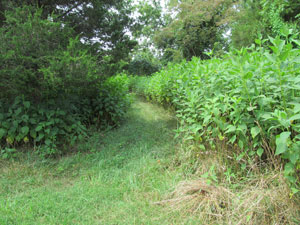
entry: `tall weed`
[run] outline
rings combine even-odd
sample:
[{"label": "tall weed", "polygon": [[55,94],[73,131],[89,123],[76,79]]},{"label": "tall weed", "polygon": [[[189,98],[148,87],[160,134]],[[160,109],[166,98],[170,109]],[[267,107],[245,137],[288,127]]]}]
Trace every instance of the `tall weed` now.
[{"label": "tall weed", "polygon": [[[284,172],[286,177],[294,187],[299,180],[300,158],[300,41],[291,39],[283,40],[277,37],[268,39],[272,44],[268,49],[260,46],[266,40],[256,40],[257,46],[231,51],[222,58],[214,58],[204,61],[194,57],[190,62],[169,65],[166,69],[154,75],[143,82],[143,94],[154,101],[161,103],[170,102],[176,109],[176,113],[180,123],[177,135],[183,135],[185,139],[191,142],[201,150],[217,149],[217,143],[225,142],[227,146],[233,148],[235,159],[241,162],[242,168],[246,168],[249,161],[268,162],[275,166],[284,165]],[[297,193],[296,188],[292,190]]]}]

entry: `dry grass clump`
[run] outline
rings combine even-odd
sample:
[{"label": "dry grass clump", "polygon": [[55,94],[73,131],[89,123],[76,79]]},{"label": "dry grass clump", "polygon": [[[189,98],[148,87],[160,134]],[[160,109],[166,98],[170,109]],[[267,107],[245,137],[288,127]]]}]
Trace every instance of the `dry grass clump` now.
[{"label": "dry grass clump", "polygon": [[167,210],[178,211],[186,216],[192,215],[198,217],[201,224],[273,224],[300,224],[300,201],[295,197],[291,199],[289,195],[290,191],[282,174],[277,172],[276,174],[257,176],[235,186],[231,184],[227,187],[219,185],[210,185],[203,179],[181,182],[170,196],[165,200],[155,203],[166,206]]}]

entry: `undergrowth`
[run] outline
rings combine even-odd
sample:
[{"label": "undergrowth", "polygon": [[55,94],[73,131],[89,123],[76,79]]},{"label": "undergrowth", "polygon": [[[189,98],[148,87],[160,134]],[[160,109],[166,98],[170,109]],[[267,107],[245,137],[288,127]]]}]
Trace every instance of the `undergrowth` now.
[{"label": "undergrowth", "polygon": [[57,159],[42,159],[28,151],[24,153],[17,152],[14,159],[0,161],[0,224],[149,224],[281,224],[299,224],[300,218],[299,199],[295,197],[290,198],[289,189],[282,172],[266,166],[264,171],[258,169],[256,165],[252,165],[252,173],[245,170],[235,171],[240,164],[229,157],[230,149],[219,152],[200,153],[181,144],[181,140],[175,140],[173,131],[176,127],[176,120],[170,113],[160,107],[136,99],[127,115],[127,119],[121,127],[104,132],[96,132],[85,142],[78,146],[78,150],[74,153]]},{"label": "undergrowth", "polygon": [[55,21],[56,16],[52,15],[52,20],[43,17],[41,10],[29,6],[25,6],[6,12],[4,25],[0,27],[0,153],[0,157],[7,158],[13,156],[12,151],[18,151],[18,147],[30,146],[46,157],[64,154],[76,143],[88,135],[87,130],[91,127],[104,128],[108,126],[118,126],[126,113],[130,103],[127,81],[128,77],[120,75],[108,78],[100,73],[100,67],[97,56],[91,54],[89,47],[81,42],[79,37],[75,37],[73,28]]},{"label": "undergrowth", "polygon": [[285,40],[278,38],[268,40],[272,44],[268,49],[261,46],[266,40],[256,40],[256,46],[231,51],[222,58],[214,58],[203,61],[195,57],[189,62],[183,62],[179,64],[171,64],[165,69],[148,78],[132,78],[131,89],[153,101],[164,104],[169,102],[176,110],[176,115],[180,123],[176,136],[180,136],[199,152],[207,152],[217,150],[220,145],[228,149],[232,149],[229,155],[234,160],[238,162],[240,170],[251,169],[252,164],[264,165],[266,163],[276,168],[284,166],[284,173],[290,184],[293,195],[298,192],[300,161],[300,106],[299,102],[300,96],[300,81],[299,70],[300,44],[299,40],[291,39],[287,30]]}]

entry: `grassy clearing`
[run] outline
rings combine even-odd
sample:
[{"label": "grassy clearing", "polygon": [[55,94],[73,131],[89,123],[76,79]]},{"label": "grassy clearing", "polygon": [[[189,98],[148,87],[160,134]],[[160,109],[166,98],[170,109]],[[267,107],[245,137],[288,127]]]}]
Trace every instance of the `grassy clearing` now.
[{"label": "grassy clearing", "polygon": [[295,199],[290,200],[287,195],[287,188],[282,174],[273,171],[268,171],[264,174],[254,172],[240,179],[243,174],[225,175],[228,163],[221,154],[209,155],[199,155],[196,161],[192,151],[184,151],[180,145],[174,141],[172,131],[176,126],[176,122],[170,113],[152,104],[137,100],[130,111],[126,122],[120,128],[101,134],[96,134],[90,138],[89,142],[79,147],[89,153],[80,153],[56,160],[36,160],[30,155],[14,161],[0,161],[0,224],[181,224],[299,224],[299,205]]}]

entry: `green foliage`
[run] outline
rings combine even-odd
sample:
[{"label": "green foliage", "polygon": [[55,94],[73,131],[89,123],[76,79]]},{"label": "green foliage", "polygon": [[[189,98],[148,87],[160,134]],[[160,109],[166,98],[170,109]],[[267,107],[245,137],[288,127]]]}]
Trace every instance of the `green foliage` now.
[{"label": "green foliage", "polygon": [[[194,58],[189,62],[184,62],[180,64],[174,64],[142,82],[144,95],[157,102],[163,103],[167,102],[172,104],[176,109],[176,113],[181,125],[177,133],[184,136],[185,140],[191,141],[201,150],[217,148],[217,142],[225,143],[233,149],[236,160],[241,163],[241,168],[247,168],[247,163],[256,160],[268,161],[275,164],[280,159],[285,166],[285,175],[293,185],[300,181],[298,175],[300,164],[300,103],[300,89],[299,68],[300,48],[298,40],[283,40],[278,37],[276,39],[270,38],[270,50],[261,46],[263,40],[256,40],[259,46],[246,49],[236,50],[229,53],[221,59],[215,58],[205,61]],[[293,49],[293,45],[298,45],[297,49]],[[135,82],[138,86],[139,82]]]},{"label": "green foliage", "polygon": [[[12,11],[16,8],[29,6],[40,11],[42,19],[52,18],[52,20],[61,24],[67,24],[73,28],[73,38],[78,35],[81,40],[84,40],[87,46],[88,44],[93,55],[97,55],[101,62],[105,56],[110,58],[110,62],[115,64],[122,60],[125,61],[129,61],[128,56],[131,51],[137,44],[136,40],[132,40],[128,34],[128,30],[132,30],[134,21],[131,17],[131,15],[134,9],[130,0],[125,0],[121,1],[117,0],[48,0],[44,1],[38,0],[14,1],[2,0],[0,4],[0,28],[4,23],[4,21],[8,19],[4,14],[9,11]],[[104,72],[103,74],[107,74],[111,75],[120,72],[117,67],[113,67],[117,71],[104,70],[107,68],[105,64],[102,64]],[[53,14],[57,15],[53,19]]]},{"label": "green foliage", "polygon": [[289,1],[279,0],[272,1],[266,0],[255,1],[249,0],[244,0],[236,3],[235,6],[237,10],[235,10],[231,19],[230,20],[232,30],[231,35],[232,47],[239,48],[249,46],[260,36],[266,38],[269,36],[279,36],[282,34],[282,30],[286,30],[293,29],[293,35],[297,35],[296,32],[299,27],[299,21],[297,16],[300,12],[300,9],[298,0],[293,0]]},{"label": "green foliage", "polygon": [[96,105],[100,106],[99,111],[103,111],[103,116],[104,114],[105,121],[109,122],[110,125],[119,125],[119,121],[124,117],[126,112],[130,105],[131,101],[129,94],[129,80],[126,74],[121,74],[108,78],[104,83],[100,92],[99,99],[102,103]]},{"label": "green foliage", "polygon": [[35,146],[43,145],[44,153],[42,154],[49,155],[60,153],[58,146],[62,150],[68,150],[63,148],[71,147],[77,140],[82,138],[87,135],[85,127],[81,123],[78,117],[67,113],[65,110],[58,108],[54,102],[46,104],[42,104],[36,105],[18,97],[17,97],[12,105],[7,108],[2,107],[0,114],[0,145],[5,146],[16,147],[23,145],[33,144]]},{"label": "green foliage", "polygon": [[261,17],[265,24],[265,27],[270,27],[269,35],[275,36],[276,35],[280,35],[282,30],[285,26],[289,26],[285,22],[281,15],[284,10],[284,5],[287,4],[286,1],[280,0],[270,1],[262,0],[261,3],[262,8],[261,13]]},{"label": "green foliage", "polygon": [[258,34],[265,36],[269,33],[269,29],[266,27],[262,18],[260,2],[258,1],[242,1],[236,6],[238,10],[234,13],[234,17],[231,22],[232,22],[231,27],[231,46],[238,49],[249,46],[254,43],[255,39],[257,38]]},{"label": "green foliage", "polygon": [[16,156],[17,150],[13,148],[5,147],[7,148],[2,149],[0,152],[0,158],[1,158],[5,160],[10,159],[14,159]]},{"label": "green foliage", "polygon": [[89,54],[82,43],[77,39],[69,38],[72,34],[72,30],[66,26],[62,27],[60,23],[53,22],[41,19],[41,11],[35,12],[33,8],[26,7],[24,8],[18,8],[13,12],[7,12],[7,16],[6,25],[0,29],[0,46],[0,86],[1,88],[0,99],[8,99],[13,101],[15,97],[24,95],[27,100],[37,103],[55,98],[61,100],[66,99],[71,95],[77,94],[79,96],[86,95],[86,92],[95,88],[95,83],[99,80],[97,59]]},{"label": "green foliage", "polygon": [[148,80],[147,77],[143,76],[130,76],[129,79],[129,90],[141,96],[143,96],[148,84],[147,85]]},{"label": "green foliage", "polygon": [[89,54],[88,48],[77,38],[73,38],[73,31],[68,25],[55,22],[51,19],[43,19],[41,10],[36,11],[33,7],[22,7],[6,13],[6,24],[0,28],[0,102],[1,106],[0,115],[0,145],[13,147],[23,145],[40,146],[39,151],[45,155],[52,155],[66,150],[79,139],[86,135],[86,128],[92,125],[99,127],[106,125],[118,125],[119,121],[124,115],[129,103],[128,96],[128,86],[124,77],[120,76],[105,79],[99,75],[99,66],[97,62],[97,58]]},{"label": "green foliage", "polygon": [[136,7],[138,16],[137,21],[137,22],[134,26],[134,36],[138,37],[151,38],[152,38],[155,32],[156,31],[160,28],[164,26],[168,23],[168,20],[167,15],[164,15],[160,1],[156,0],[147,1],[143,0],[139,1]]},{"label": "green foliage", "polygon": [[[178,50],[184,58],[190,60],[194,55],[206,60],[208,57],[206,53],[216,48],[215,43],[219,43],[220,49],[226,48],[226,39],[223,35],[224,31],[226,31],[228,22],[225,20],[228,9],[232,6],[232,0],[220,0],[204,1],[200,0],[192,1],[186,0],[178,2],[173,9],[176,13],[176,16],[170,24],[165,27],[159,32],[156,33],[154,40],[158,48],[163,49],[165,54],[171,54],[170,49],[174,49],[175,57],[178,57]],[[168,56],[164,58],[175,58],[172,56]]]},{"label": "green foliage", "polygon": [[[35,13],[32,8],[27,7],[25,8],[18,8],[13,12],[7,12],[6,15],[7,20],[5,26],[0,29],[0,82],[0,86],[1,90],[0,97],[2,100],[4,98],[12,100],[18,95],[23,94],[31,99],[36,99],[41,100],[42,97],[47,97],[48,89],[49,89],[56,85],[48,84],[51,80],[51,77],[43,74],[41,70],[51,66],[51,61],[55,61],[56,56],[64,51],[68,44],[68,37],[72,31],[67,28],[62,29],[61,24],[41,19],[41,10]],[[43,95],[39,90],[44,90]]]},{"label": "green foliage", "polygon": [[151,52],[144,50],[146,51],[140,52],[139,52],[134,56],[133,60],[129,63],[128,68],[128,73],[132,75],[150,75],[160,70],[161,68],[161,63],[155,58]]},{"label": "green foliage", "polygon": [[294,23],[298,26],[298,28],[300,27],[300,23],[299,19],[300,13],[300,5],[298,0],[291,0],[283,2],[284,6],[284,10],[281,12],[281,16],[285,22]]}]

